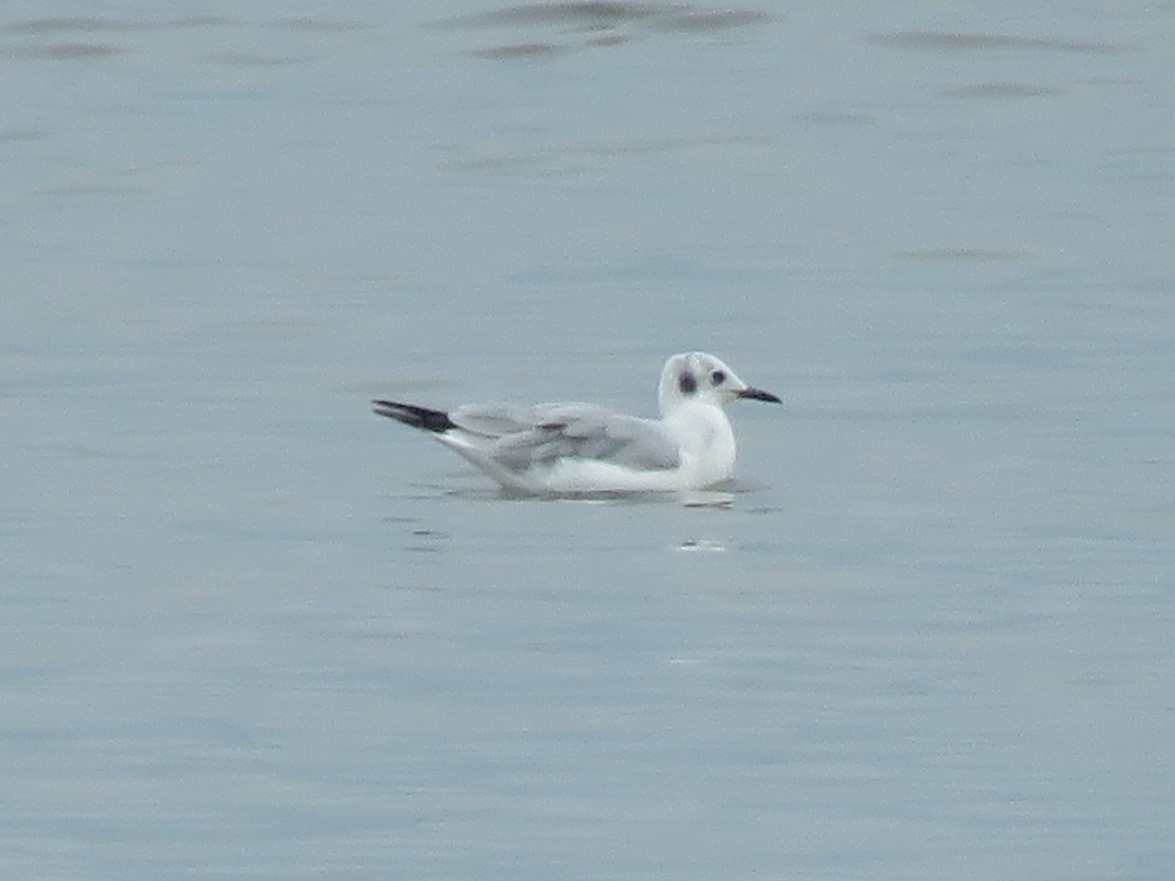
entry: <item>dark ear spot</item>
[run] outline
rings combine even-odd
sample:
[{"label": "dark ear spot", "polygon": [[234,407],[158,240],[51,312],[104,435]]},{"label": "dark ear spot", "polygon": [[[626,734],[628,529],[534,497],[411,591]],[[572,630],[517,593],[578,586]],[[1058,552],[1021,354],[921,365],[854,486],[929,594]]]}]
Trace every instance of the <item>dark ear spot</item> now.
[{"label": "dark ear spot", "polygon": [[684,394],[693,394],[697,389],[697,380],[691,372],[687,371],[681,374],[678,382],[680,391]]}]

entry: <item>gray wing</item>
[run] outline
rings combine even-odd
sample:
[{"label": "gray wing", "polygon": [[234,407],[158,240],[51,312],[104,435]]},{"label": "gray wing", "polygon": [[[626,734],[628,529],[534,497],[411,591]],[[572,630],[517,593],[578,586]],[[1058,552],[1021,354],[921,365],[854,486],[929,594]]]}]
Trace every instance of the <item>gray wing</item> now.
[{"label": "gray wing", "polygon": [[659,423],[613,412],[600,407],[584,404],[549,404],[531,408],[532,419],[524,430],[501,436],[490,451],[491,457],[510,470],[521,471],[535,464],[548,464],[560,459],[588,459],[644,470],[674,469],[680,464],[680,449]]},{"label": "gray wing", "polygon": [[507,403],[494,402],[461,406],[451,411],[448,416],[451,421],[461,429],[471,434],[486,438],[497,438],[527,430],[534,426],[538,418],[535,406],[523,406]]}]

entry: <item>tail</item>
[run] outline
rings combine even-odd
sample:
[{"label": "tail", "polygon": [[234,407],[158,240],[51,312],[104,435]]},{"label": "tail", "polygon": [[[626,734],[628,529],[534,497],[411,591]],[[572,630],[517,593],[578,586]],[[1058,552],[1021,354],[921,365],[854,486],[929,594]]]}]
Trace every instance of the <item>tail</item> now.
[{"label": "tail", "polygon": [[438,433],[442,433],[457,427],[449,418],[445,412],[392,401],[376,399],[372,401],[373,409],[376,414],[394,419],[412,427]]}]

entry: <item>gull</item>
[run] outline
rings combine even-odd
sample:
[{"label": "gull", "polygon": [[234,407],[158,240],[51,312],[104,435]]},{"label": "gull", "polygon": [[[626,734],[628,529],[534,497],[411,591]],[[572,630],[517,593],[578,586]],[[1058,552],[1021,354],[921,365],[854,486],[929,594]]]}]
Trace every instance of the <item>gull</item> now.
[{"label": "gull", "polygon": [[746,384],[720,359],[700,351],[672,355],[662,369],[658,394],[660,419],[654,420],[618,413],[596,405],[575,402],[547,403],[528,406],[496,402],[460,406],[447,412],[384,399],[372,400],[374,412],[426,432],[456,452],[508,490],[524,494],[559,495],[688,491],[707,488],[732,478],[736,457],[736,440],[724,406],[740,398],[779,403],[779,397]]}]

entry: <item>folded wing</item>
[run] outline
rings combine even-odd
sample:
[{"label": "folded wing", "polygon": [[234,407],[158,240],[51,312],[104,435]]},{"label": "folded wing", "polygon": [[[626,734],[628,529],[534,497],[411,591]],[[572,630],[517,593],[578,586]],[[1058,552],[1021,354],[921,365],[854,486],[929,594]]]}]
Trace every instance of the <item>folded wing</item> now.
[{"label": "folded wing", "polygon": [[448,414],[449,419],[458,427],[469,434],[483,438],[497,438],[527,430],[535,424],[537,407],[499,402],[458,406]]},{"label": "folded wing", "polygon": [[484,452],[503,467],[515,472],[521,472],[537,465],[551,465],[562,459],[592,460],[640,470],[674,469],[680,465],[680,449],[659,423],[616,413],[594,405],[574,404],[549,404],[527,407],[505,404],[478,405],[459,408],[448,415],[456,425],[469,433],[497,440]]}]

